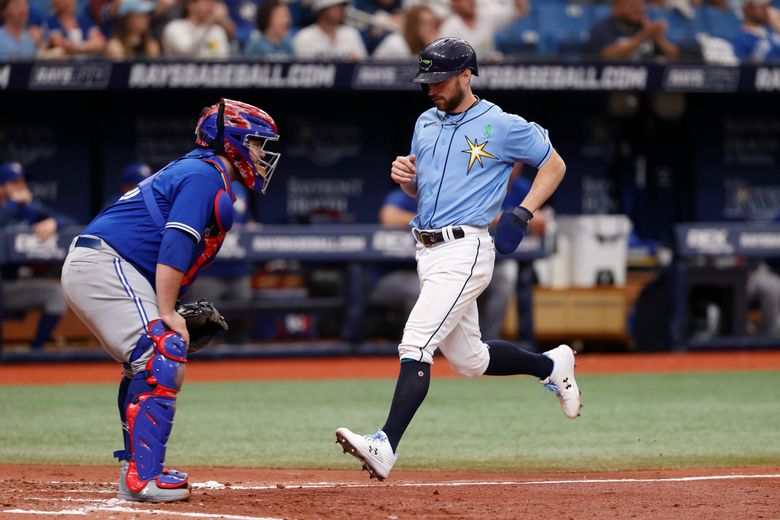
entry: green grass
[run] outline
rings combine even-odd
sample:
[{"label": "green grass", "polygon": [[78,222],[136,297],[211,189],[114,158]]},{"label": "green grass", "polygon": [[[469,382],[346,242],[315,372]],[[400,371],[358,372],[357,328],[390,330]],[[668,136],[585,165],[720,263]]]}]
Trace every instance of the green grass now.
[{"label": "green grass", "polygon": [[[426,400],[400,446],[398,468],[417,469],[594,471],[598,470],[763,465],[780,465],[780,405],[778,372],[581,376],[578,380],[584,392],[583,416],[574,422],[564,417],[554,396],[543,392],[540,385],[530,378],[434,379]],[[389,379],[301,382],[191,383],[183,387],[167,459],[173,465],[324,468],[355,468],[356,463],[335,445],[333,431],[342,425],[361,432],[373,432],[384,420],[395,383]],[[113,385],[76,385],[72,386],[0,386],[0,463],[110,464],[112,451],[121,447]]]}]

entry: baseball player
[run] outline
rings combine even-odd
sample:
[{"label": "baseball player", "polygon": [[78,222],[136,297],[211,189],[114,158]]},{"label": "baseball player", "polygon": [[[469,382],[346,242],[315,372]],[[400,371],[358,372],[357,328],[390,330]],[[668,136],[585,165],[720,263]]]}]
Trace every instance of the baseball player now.
[{"label": "baseball player", "polygon": [[[411,223],[417,244],[416,258],[422,292],[407,321],[399,348],[401,363],[397,384],[386,423],[374,435],[358,435],[346,428],[336,430],[337,442],[349,453],[362,461],[370,476],[385,480],[397,459],[396,450],[402,436],[427,393],[434,352],[439,348],[455,371],[467,376],[529,374],[537,377],[550,390],[556,392],[566,417],[577,418],[580,408],[580,393],[574,377],[574,352],[565,344],[542,354],[528,352],[505,340],[481,341],[476,299],[490,282],[496,249],[504,255],[515,250],[524,236],[534,212],[553,194],[565,174],[565,164],[550,143],[547,130],[474,95],[469,82],[478,71],[475,51],[464,39],[440,38],[422,50],[415,80],[436,105],[417,119],[409,156],[398,156],[391,166],[391,178],[417,200],[417,213]],[[520,162],[539,169],[533,185],[519,206],[502,214],[496,227],[495,246],[487,227],[499,212],[513,164]]]},{"label": "baseball player", "polygon": [[[24,271],[34,267],[36,271],[38,266],[22,266],[15,264],[5,264],[0,270],[2,281],[2,297],[7,310],[18,311],[26,311],[32,308],[40,308],[42,313],[38,322],[36,333],[30,345],[33,350],[42,350],[67,308],[62,290],[56,280],[45,276],[25,277]],[[20,226],[24,229],[30,226],[41,243],[50,240],[61,227],[76,224],[73,219],[48,207],[35,198],[27,184],[23,167],[19,162],[0,163],[0,229]]]},{"label": "baseball player", "polygon": [[190,339],[186,323],[175,307],[177,300],[195,280],[200,270],[214,258],[233,222],[233,198],[230,180],[238,180],[254,191],[265,193],[281,154],[266,150],[267,143],[279,140],[275,122],[266,112],[245,103],[224,99],[203,111],[195,129],[197,148],[162,168],[97,216],[73,242],[63,266],[62,283],[68,304],[99,340],[104,349],[124,367],[124,376],[119,386],[118,403],[124,438],[124,449],[113,454],[122,462],[117,497],[132,501],[169,502],[188,499],[190,492],[186,474],[164,466],[166,445],[173,423],[177,395],[182,386]]}]

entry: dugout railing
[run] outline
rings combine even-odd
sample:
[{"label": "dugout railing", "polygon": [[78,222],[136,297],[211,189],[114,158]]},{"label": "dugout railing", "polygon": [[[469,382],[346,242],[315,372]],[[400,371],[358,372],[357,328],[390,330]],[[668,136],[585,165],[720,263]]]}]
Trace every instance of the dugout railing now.
[{"label": "dugout railing", "polygon": [[[339,337],[334,340],[267,342],[261,349],[249,344],[198,353],[203,356],[284,355],[329,355],[384,352],[388,346],[367,341],[364,332],[367,303],[366,270],[372,262],[407,261],[413,266],[415,246],[411,232],[401,229],[390,229],[375,225],[284,225],[260,226],[251,230],[235,230],[229,233],[218,258],[251,262],[266,262],[279,259],[343,268],[343,292],[339,296],[256,298],[249,302],[217,301],[217,305],[226,315],[236,317],[253,317],[275,311],[339,311],[341,318]],[[19,228],[0,233],[0,264],[58,264],[62,262],[73,238],[81,231],[81,227],[68,227],[45,242],[39,241],[31,229]],[[539,237],[528,237],[512,257],[526,262],[546,256],[549,242]],[[88,358],[103,357],[99,352],[45,353],[38,352],[13,354],[5,352],[3,360]],[[0,317],[4,317],[4,302],[0,301]],[[0,328],[0,349],[2,349],[2,332]]]},{"label": "dugout railing", "polygon": [[[780,257],[780,223],[687,223],[676,225],[676,253],[672,268],[671,318],[669,322],[669,332],[672,347],[677,350],[701,349],[754,348],[780,347],[780,338],[748,333],[747,326],[750,304],[746,290],[748,270],[745,266],[745,259],[759,260]],[[710,317],[716,327],[719,322],[729,322],[729,334],[707,334],[691,335],[691,289],[694,285],[708,286],[724,295],[719,302],[711,302]]]}]

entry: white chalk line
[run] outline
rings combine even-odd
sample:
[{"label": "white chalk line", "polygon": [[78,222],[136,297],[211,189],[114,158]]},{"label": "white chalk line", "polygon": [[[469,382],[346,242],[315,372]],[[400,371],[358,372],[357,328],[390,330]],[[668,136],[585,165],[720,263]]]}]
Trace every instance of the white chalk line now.
[{"label": "white chalk line", "polygon": [[[385,483],[386,487],[444,487],[485,486],[533,486],[579,484],[661,483],[751,479],[780,479],[780,474],[736,474],[734,475],[712,475],[681,477],[649,478],[579,479],[528,481],[458,481],[436,482],[409,482]],[[182,512],[166,510],[135,508],[118,505],[130,502],[117,499],[95,499],[64,497],[57,498],[30,497],[26,500],[79,503],[91,503],[95,505],[57,511],[17,509],[0,510],[0,513],[37,515],[84,516],[97,512],[112,512],[200,518],[222,518],[228,520],[279,520],[266,517],[256,517],[237,515]],[[377,487],[375,483],[353,483],[315,482],[299,484],[245,485],[225,485],[215,481],[192,483],[193,488],[200,489],[235,491],[253,490],[258,491],[271,490],[322,489],[339,489],[350,488],[355,489]],[[110,491],[86,488],[88,489],[56,490],[60,492],[105,493]],[[58,484],[64,484],[76,486],[93,486],[102,484],[94,482],[51,482]]]},{"label": "white chalk line", "polygon": [[0,510],[1,513],[15,514],[34,515],[79,516],[87,516],[93,513],[106,512],[158,515],[166,517],[182,517],[212,519],[239,520],[281,520],[277,518],[211,513],[201,513],[174,511],[162,509],[147,509],[140,507],[129,507],[120,505],[130,503],[119,499],[100,500],[80,499],[55,499],[35,498],[31,500],[52,501],[66,501],[75,502],[92,501],[101,503],[73,509],[65,509],[57,511],[47,510],[13,509]]},{"label": "white chalk line", "polygon": [[[228,490],[258,490],[323,489],[369,488],[381,485],[389,487],[452,487],[475,486],[529,486],[579,484],[607,484],[640,483],[687,482],[700,481],[752,479],[769,479],[780,478],[780,474],[732,474],[730,475],[710,475],[683,477],[640,478],[591,479],[586,478],[580,479],[530,481],[515,480],[495,481],[473,481],[465,480],[438,482],[389,482],[381,483],[377,482],[355,483],[331,482],[324,481],[298,484],[288,483],[280,483],[261,485],[227,485],[214,481],[209,481],[191,484],[194,489]],[[96,493],[107,494],[116,492],[111,489],[79,489],[75,488],[67,490],[53,490],[64,493]],[[57,484],[79,486],[99,486],[105,483],[77,481],[50,481],[51,484]],[[28,490],[7,490],[11,491],[30,491]]]}]

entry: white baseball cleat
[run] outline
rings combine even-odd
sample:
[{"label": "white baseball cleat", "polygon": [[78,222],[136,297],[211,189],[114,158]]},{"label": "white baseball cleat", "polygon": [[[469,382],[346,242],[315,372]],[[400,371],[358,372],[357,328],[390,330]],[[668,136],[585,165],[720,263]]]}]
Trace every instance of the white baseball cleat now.
[{"label": "white baseball cleat", "polygon": [[349,453],[363,462],[363,468],[369,472],[370,478],[376,477],[380,482],[387,477],[397,459],[388,440],[386,435],[382,430],[378,430],[374,435],[359,435],[343,427],[336,430],[337,443],[341,445],[345,453]]},{"label": "white baseball cleat", "polygon": [[547,378],[540,381],[545,387],[548,390],[556,393],[563,409],[564,414],[568,417],[574,419],[580,415],[581,401],[581,393],[576,382],[574,375],[574,369],[575,365],[574,352],[568,345],[560,345],[554,349],[542,353],[552,360],[554,364],[552,372]]}]

